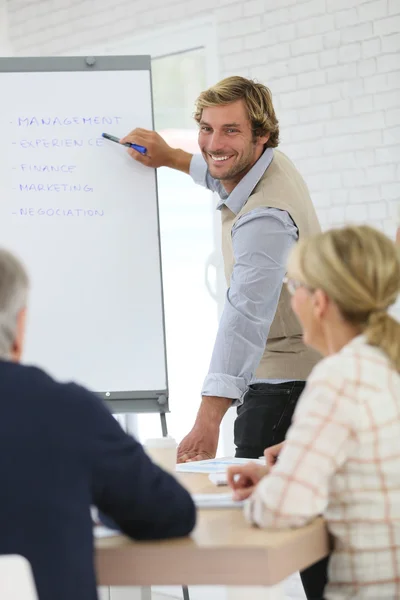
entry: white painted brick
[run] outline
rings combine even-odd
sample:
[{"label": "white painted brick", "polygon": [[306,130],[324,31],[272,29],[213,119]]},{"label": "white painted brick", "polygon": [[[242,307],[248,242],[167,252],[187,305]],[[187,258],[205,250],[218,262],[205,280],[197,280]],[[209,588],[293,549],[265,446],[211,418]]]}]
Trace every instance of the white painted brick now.
[{"label": "white painted brick", "polygon": [[[304,143],[291,143],[287,149],[287,153],[293,160],[298,159],[304,158],[305,151],[305,147]],[[320,157],[322,148],[320,139],[317,141],[311,141],[307,142],[307,155],[311,158],[316,157]]]},{"label": "white painted brick", "polygon": [[[391,219],[384,219],[382,222],[382,231],[390,238],[394,240],[396,235],[396,230],[397,226],[395,222]],[[397,315],[399,309],[397,307]]]},{"label": "white painted brick", "polygon": [[344,99],[346,100],[341,100],[332,104],[332,113],[334,118],[339,118],[343,117],[348,116],[351,114],[351,103],[350,99]]},{"label": "white painted brick", "polygon": [[321,138],[323,134],[324,130],[324,123],[313,123],[315,124],[299,125],[291,128],[292,137],[292,141],[296,142],[317,139]]},{"label": "white painted brick", "polygon": [[387,75],[383,74],[379,74],[372,77],[365,79],[364,83],[365,87],[365,91],[367,94],[372,93],[377,93],[388,90],[388,80]]},{"label": "white painted brick", "polygon": [[382,55],[377,58],[377,67],[379,72],[384,72],[393,71],[399,68],[400,58],[397,54],[385,54],[387,55]]},{"label": "white painted brick", "polygon": [[388,7],[388,11],[389,15],[398,14],[400,13],[400,6],[398,0],[389,0]]},{"label": "white painted brick", "polygon": [[[395,108],[397,109],[389,110],[387,111],[385,121],[386,119],[386,125],[390,127],[393,126],[400,125],[400,108]],[[399,140],[399,145],[400,143],[400,138]]]},{"label": "white painted brick", "polygon": [[381,18],[388,16],[388,7],[387,0],[375,0],[375,1],[364,3],[359,5],[357,10],[360,21],[374,21]]},{"label": "white painted brick", "polygon": [[339,47],[341,42],[341,38],[340,31],[331,31],[323,36],[323,44],[325,49],[337,48]]},{"label": "white painted brick", "polygon": [[355,206],[349,205],[345,207],[345,216],[346,222],[353,223],[363,223],[367,220],[368,216],[368,210],[367,205],[360,204]]},{"label": "white painted brick", "polygon": [[300,56],[292,58],[289,62],[289,70],[291,74],[295,74],[309,71],[314,69],[318,69],[319,64],[318,61],[318,56],[314,54],[310,54],[308,55]]},{"label": "white painted brick", "polygon": [[334,155],[330,155],[329,158],[332,164],[332,168],[339,171],[345,171],[350,169],[354,169],[358,166],[355,160],[355,152],[347,152],[347,149],[343,148],[342,151]]},{"label": "white painted brick", "polygon": [[368,215],[371,220],[380,219],[381,219],[387,216],[387,212],[386,203],[382,202],[375,202],[373,203],[369,203],[368,206]]},{"label": "white painted brick", "polygon": [[365,77],[369,77],[375,74],[377,69],[377,63],[375,58],[370,58],[363,60],[359,61],[357,67],[359,76],[365,78]]},{"label": "white painted brick", "polygon": [[345,219],[345,206],[335,206],[329,209],[329,214],[328,219],[331,224],[334,225],[343,223]]},{"label": "white painted brick", "polygon": [[351,27],[343,28],[341,31],[341,37],[342,43],[350,43],[363,40],[367,38],[372,37],[373,33],[372,23],[364,23]]},{"label": "white painted brick", "polygon": [[348,151],[369,148],[374,148],[381,145],[382,141],[382,131],[373,131],[359,134],[353,134],[330,137],[325,137],[322,141],[323,148],[325,154],[336,153],[344,150]]},{"label": "white painted brick", "polygon": [[341,10],[347,9],[358,5],[360,0],[327,0],[326,3],[326,7],[328,12],[335,12]]},{"label": "white painted brick", "polygon": [[232,54],[239,52],[243,49],[243,37],[237,37],[235,38],[230,38],[219,41],[219,48],[221,55],[225,55]]},{"label": "white painted brick", "polygon": [[376,149],[375,154],[375,163],[381,164],[400,163],[400,144],[393,146],[389,146],[385,148],[380,148]]},{"label": "white painted brick", "polygon": [[[224,6],[218,9],[216,9],[214,14],[216,19],[220,23],[226,22],[230,22],[236,20],[241,19],[243,15],[243,7],[242,3],[234,4],[235,5]],[[166,3],[166,6],[170,7]]]},{"label": "white painted brick", "polygon": [[343,46],[339,49],[339,62],[346,63],[356,61],[361,58],[361,43],[356,43]]},{"label": "white painted brick", "polygon": [[331,50],[326,50],[320,53],[319,57],[320,61],[320,66],[323,68],[335,65],[337,65],[339,61],[339,51],[336,49],[329,49]]},{"label": "white painted brick", "polygon": [[286,25],[277,26],[276,32],[278,36],[279,41],[283,42],[288,41],[294,40],[296,37],[296,28],[294,23],[290,23]]},{"label": "white painted brick", "polygon": [[254,34],[261,35],[266,39],[266,32],[259,33],[262,28],[262,22],[260,16],[254,16],[240,19],[236,21],[230,23],[219,25],[218,30],[221,37],[234,37],[239,35],[243,35]]},{"label": "white painted brick", "polygon": [[325,172],[320,174],[310,175],[306,176],[306,182],[311,190],[314,192],[319,191],[332,190],[337,188],[341,188],[342,184],[341,177],[340,173]]},{"label": "white painted brick", "polygon": [[328,227],[329,221],[329,217],[328,213],[329,209],[328,208],[318,207],[316,210],[318,219],[321,226],[322,231],[323,231]]},{"label": "white painted brick", "polygon": [[333,102],[340,99],[341,95],[339,87],[336,85],[326,85],[319,88],[312,89],[312,94],[310,94],[309,103],[314,105],[315,104],[319,105],[320,104]]},{"label": "white painted brick", "polygon": [[253,62],[253,54],[249,49],[248,51],[244,51],[237,53],[228,55],[222,58],[222,65],[224,70],[232,70],[236,68],[237,70],[242,68]]},{"label": "white painted brick", "polygon": [[[288,62],[284,61],[275,62],[268,64],[263,67],[265,74],[265,80],[270,81],[273,79],[279,79],[289,75],[289,67]],[[254,63],[254,59],[252,62]]]},{"label": "white painted brick", "polygon": [[266,39],[267,35],[264,31],[260,33],[253,34],[251,35],[247,35],[243,37],[244,47],[246,49],[251,49],[264,47],[266,43]]},{"label": "white painted brick", "polygon": [[298,0],[279,0],[279,4],[278,5],[277,0],[265,0],[265,9],[266,13],[274,11],[277,7],[281,8],[295,5],[296,4]]},{"label": "white painted brick", "polygon": [[398,107],[399,103],[399,91],[391,91],[389,92],[379,93],[379,92],[374,95],[374,105],[377,110],[386,109]]},{"label": "white painted brick", "polygon": [[313,37],[300,38],[292,42],[290,45],[291,52],[293,56],[296,56],[306,54],[313,52],[320,52],[323,48],[322,36],[311,36]]},{"label": "white painted brick", "polygon": [[357,68],[355,63],[351,63],[349,64],[341,65],[333,67],[327,68],[327,79],[328,83],[334,83],[347,80],[354,80],[357,74]]},{"label": "white painted brick", "polygon": [[245,17],[248,16],[252,16],[258,14],[263,14],[264,12],[264,0],[247,0],[242,4],[243,8],[243,13]]},{"label": "white painted brick", "polygon": [[384,203],[387,209],[387,215],[388,217],[394,219],[397,223],[399,219],[399,210],[400,206],[398,202],[395,200],[386,200],[382,203]]},{"label": "white painted brick", "polygon": [[385,121],[383,113],[374,113],[373,119],[371,119],[371,115],[354,115],[345,119],[335,119],[326,124],[326,133],[329,135],[340,135],[346,133],[361,133],[373,129],[383,129],[385,126]]},{"label": "white painted brick", "polygon": [[293,108],[300,108],[309,105],[310,101],[311,94],[310,90],[302,90],[294,92],[285,94],[282,98],[282,107],[290,109]]},{"label": "white painted brick", "polygon": [[[384,36],[382,38],[382,52],[385,53],[390,53],[399,52],[400,50],[400,33],[395,33],[390,35]],[[399,5],[400,7],[400,3],[399,1]]]},{"label": "white painted brick", "polygon": [[386,145],[399,144],[400,140],[400,127],[392,127],[394,128],[386,129],[383,133],[383,141],[384,145]]},{"label": "white painted brick", "polygon": [[357,189],[350,189],[349,194],[349,202],[353,204],[364,204],[368,203],[377,202],[381,200],[380,188],[377,186],[364,186]]},{"label": "white painted brick", "polygon": [[365,95],[363,96],[356,97],[352,99],[353,112],[356,115],[368,112],[374,112],[374,99],[373,95]]},{"label": "white painted brick", "polygon": [[297,22],[297,34],[300,36],[309,36],[323,33],[332,32],[334,29],[334,19],[332,15],[327,14],[322,16],[310,18],[303,21]]},{"label": "white painted brick", "polygon": [[382,187],[382,195],[384,199],[389,200],[396,200],[400,199],[400,182],[396,182],[394,183],[383,184]]},{"label": "white painted brick", "polygon": [[387,18],[375,21],[373,25],[374,35],[388,35],[392,33],[398,33],[400,29],[400,16],[392,16]]},{"label": "white painted brick", "polygon": [[333,169],[332,161],[332,157],[328,157],[319,156],[319,157],[308,158],[304,158],[295,162],[301,172],[305,175],[310,174],[320,173],[327,172],[331,172]]},{"label": "white painted brick", "polygon": [[281,60],[286,59],[290,57],[290,45],[286,43],[276,44],[267,47],[267,60]]},{"label": "white painted brick", "polygon": [[396,176],[395,169],[395,165],[381,165],[379,166],[372,166],[366,170],[366,179],[369,184],[375,184],[386,183],[394,181]]},{"label": "white painted brick", "polygon": [[363,169],[356,169],[352,170],[343,171],[342,176],[342,182],[345,187],[353,188],[361,184],[365,183],[365,173]]},{"label": "white painted brick", "polygon": [[348,200],[348,190],[338,189],[336,190],[335,190],[330,194],[331,204],[338,206],[347,204]]},{"label": "white painted brick", "polygon": [[365,83],[363,83],[367,80],[360,77],[355,78],[357,79],[343,81],[340,86],[341,91],[343,98],[351,98],[366,94],[365,93]]},{"label": "white painted brick", "polygon": [[317,106],[308,107],[304,108],[299,108],[297,111],[300,123],[309,123],[317,121],[325,121],[331,118],[332,109],[330,104],[321,104]]},{"label": "white painted brick", "polygon": [[352,8],[347,10],[337,12],[334,16],[335,20],[335,27],[338,29],[349,26],[354,25],[359,23],[359,19],[356,8]]},{"label": "white painted brick", "polygon": [[330,194],[327,192],[314,192],[312,195],[312,199],[314,206],[318,209],[322,207],[329,207],[330,205]]},{"label": "white painted brick", "polygon": [[307,73],[302,73],[298,75],[297,80],[298,87],[299,89],[312,87],[324,84],[326,79],[326,73],[322,70],[317,70]]},{"label": "white painted brick", "polygon": [[280,123],[281,129],[285,129],[284,128],[298,123],[299,119],[298,112],[297,110],[281,110],[279,119]]},{"label": "white painted brick", "polygon": [[362,56],[365,60],[367,58],[376,57],[380,53],[381,49],[381,38],[374,38],[368,40],[362,41]]},{"label": "white painted brick", "polygon": [[263,19],[264,28],[269,29],[275,26],[280,24],[284,24],[289,22],[289,10],[286,8],[283,9],[273,10],[265,13]]},{"label": "white painted brick", "polygon": [[400,88],[400,70],[397,70],[387,74],[387,84],[389,88]]},{"label": "white painted brick", "polygon": [[325,3],[320,0],[309,0],[311,1],[298,3],[294,7],[289,9],[290,17],[293,21],[297,21],[303,18],[307,18],[323,14],[325,13]]},{"label": "white painted brick", "polygon": [[288,92],[296,90],[297,86],[297,80],[296,76],[289,76],[287,77],[283,77],[278,79],[274,79],[273,83],[271,87],[273,93],[279,93]]}]

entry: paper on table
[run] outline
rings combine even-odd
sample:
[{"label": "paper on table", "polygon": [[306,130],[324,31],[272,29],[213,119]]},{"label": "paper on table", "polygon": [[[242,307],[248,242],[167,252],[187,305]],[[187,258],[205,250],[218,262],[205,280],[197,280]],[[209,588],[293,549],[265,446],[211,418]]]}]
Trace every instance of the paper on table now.
[{"label": "paper on table", "polygon": [[193,494],[192,497],[194,501],[197,508],[205,509],[210,508],[210,509],[219,508],[242,508],[244,502],[238,501],[233,500],[231,493],[225,494],[220,494],[217,493],[213,494]]},{"label": "paper on table", "polygon": [[265,465],[265,459],[256,459],[234,458],[223,458],[221,459],[213,459],[184,463],[176,465],[176,471],[183,473],[225,473],[228,467],[230,466],[246,464],[249,462],[255,462],[262,465]]},{"label": "paper on table", "polygon": [[208,476],[209,480],[214,484],[218,486],[224,486],[228,485],[227,474],[226,470],[225,472],[217,473],[210,473]]},{"label": "paper on table", "polygon": [[121,532],[109,528],[101,525],[100,525],[93,527],[93,533],[95,538],[101,538],[117,536],[122,535]]}]

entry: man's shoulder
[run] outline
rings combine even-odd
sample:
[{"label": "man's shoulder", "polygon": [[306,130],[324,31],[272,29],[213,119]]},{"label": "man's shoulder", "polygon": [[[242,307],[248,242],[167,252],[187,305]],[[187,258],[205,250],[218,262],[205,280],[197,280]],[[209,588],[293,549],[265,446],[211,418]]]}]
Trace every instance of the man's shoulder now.
[{"label": "man's shoulder", "polygon": [[51,402],[60,408],[63,402],[71,403],[78,402],[81,406],[95,404],[101,404],[100,400],[92,393],[83,387],[71,381],[65,382],[58,381],[49,374],[40,368],[30,365],[26,365],[5,361],[0,361],[0,387],[5,393],[10,392],[22,399],[25,398],[29,401],[36,399],[44,403]]}]

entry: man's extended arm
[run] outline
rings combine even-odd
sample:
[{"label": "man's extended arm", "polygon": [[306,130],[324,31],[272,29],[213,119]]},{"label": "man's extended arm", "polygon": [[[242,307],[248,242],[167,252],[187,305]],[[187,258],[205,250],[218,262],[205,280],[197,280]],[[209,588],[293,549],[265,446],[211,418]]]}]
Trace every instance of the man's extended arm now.
[{"label": "man's extended arm", "polygon": [[289,252],[297,239],[297,229],[287,212],[276,209],[259,208],[243,216],[237,223],[232,233],[232,239],[235,262],[223,313],[220,322],[209,371],[202,390],[203,399],[193,429],[180,444],[177,455],[181,461],[194,460],[215,456],[221,420],[226,411],[233,402],[241,400],[252,378],[264,351],[270,326],[274,318],[286,269],[286,263]]}]

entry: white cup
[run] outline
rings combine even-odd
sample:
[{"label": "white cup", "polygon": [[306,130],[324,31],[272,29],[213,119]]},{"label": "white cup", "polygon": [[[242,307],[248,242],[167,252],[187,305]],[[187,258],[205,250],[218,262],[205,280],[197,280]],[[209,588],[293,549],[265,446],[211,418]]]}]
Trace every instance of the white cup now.
[{"label": "white cup", "polygon": [[176,470],[177,454],[177,443],[173,437],[167,437],[147,439],[144,443],[144,449],[147,454],[155,464],[174,475]]}]

